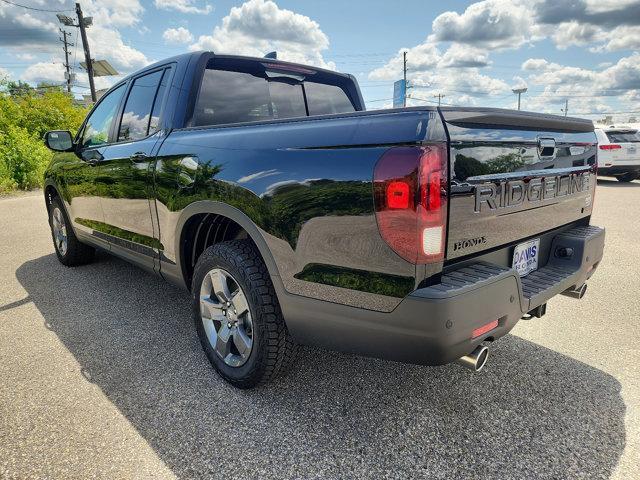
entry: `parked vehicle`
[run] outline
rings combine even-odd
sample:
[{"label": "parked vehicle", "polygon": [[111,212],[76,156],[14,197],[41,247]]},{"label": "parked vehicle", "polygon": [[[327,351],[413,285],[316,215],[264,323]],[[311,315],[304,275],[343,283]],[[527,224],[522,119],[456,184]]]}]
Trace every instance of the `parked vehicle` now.
[{"label": "parked vehicle", "polygon": [[637,128],[625,126],[611,126],[604,128],[596,128],[595,130],[599,148],[598,157],[598,173],[602,175],[613,176],[620,182],[629,182],[634,180],[640,178],[640,133]]},{"label": "parked vehicle", "polygon": [[591,121],[497,109],[417,107],[367,112],[354,76],[275,60],[199,53],[175,57],[148,67],[113,86],[93,108],[75,138],[65,131],[48,132],[46,145],[58,152],[46,172],[45,195],[57,257],[67,267],[90,262],[96,247],[110,252],[191,291],[195,326],[207,356],[220,375],[237,387],[248,388],[270,379],[289,364],[299,343],[417,364],[436,365],[455,361],[479,371],[489,354],[485,343],[505,336],[522,316],[543,316],[547,301],[559,292],[580,299],[603,254],[604,230],[590,225],[596,182],[596,139]]}]

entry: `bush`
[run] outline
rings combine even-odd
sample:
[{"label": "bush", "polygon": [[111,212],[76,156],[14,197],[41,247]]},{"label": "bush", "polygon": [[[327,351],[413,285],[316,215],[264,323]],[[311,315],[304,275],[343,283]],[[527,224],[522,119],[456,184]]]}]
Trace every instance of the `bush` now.
[{"label": "bush", "polygon": [[40,139],[23,128],[15,126],[9,126],[6,131],[0,134],[0,191],[9,191],[17,188],[25,190],[35,188],[42,185],[44,171],[53,156]]},{"label": "bush", "polygon": [[45,132],[49,130],[70,130],[74,132],[78,129],[87,112],[85,108],[75,105],[72,97],[59,89],[55,88],[45,88],[43,93],[22,83],[0,82],[0,192],[6,192],[18,189],[30,189],[42,186],[43,174],[53,155],[45,146],[42,139]]}]

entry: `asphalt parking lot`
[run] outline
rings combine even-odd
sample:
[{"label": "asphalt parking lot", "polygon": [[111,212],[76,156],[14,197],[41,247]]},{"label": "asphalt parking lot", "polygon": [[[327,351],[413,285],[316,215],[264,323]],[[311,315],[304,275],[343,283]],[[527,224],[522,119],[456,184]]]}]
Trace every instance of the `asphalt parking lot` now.
[{"label": "asphalt parking lot", "polygon": [[0,199],[0,478],[515,478],[637,478],[640,453],[640,292],[640,180],[626,185],[604,178],[598,185],[593,223],[608,228],[605,257],[582,302],[561,296],[551,301],[545,318],[520,322],[512,334],[495,343],[486,369],[475,375],[455,365],[435,368],[418,367],[304,348],[295,369],[271,385],[252,391],[237,391],[216,377],[201,350],[191,321],[187,294],[130,265],[104,254],[92,265],[74,269],[62,268],[54,254],[41,193]]}]

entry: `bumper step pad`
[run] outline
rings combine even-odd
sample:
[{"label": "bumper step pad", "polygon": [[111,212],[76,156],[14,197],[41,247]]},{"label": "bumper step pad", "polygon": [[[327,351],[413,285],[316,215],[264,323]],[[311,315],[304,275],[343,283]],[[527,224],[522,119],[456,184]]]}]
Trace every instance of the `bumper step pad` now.
[{"label": "bumper step pad", "polygon": [[[507,277],[515,277],[519,287],[521,310],[525,313],[547,301],[554,296],[572,287],[579,287],[590,277],[603,255],[605,230],[595,226],[577,227],[557,235],[553,240],[546,265],[522,278],[512,269],[484,262],[478,262],[447,273],[442,275],[441,282],[415,292],[418,296],[436,299],[450,298],[488,285]],[[555,254],[562,249],[574,252],[568,257],[562,257]]]}]

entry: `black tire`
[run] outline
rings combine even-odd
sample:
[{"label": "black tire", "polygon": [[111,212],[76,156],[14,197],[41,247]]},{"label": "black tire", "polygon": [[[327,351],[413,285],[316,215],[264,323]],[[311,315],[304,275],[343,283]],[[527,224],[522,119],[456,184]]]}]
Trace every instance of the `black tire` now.
[{"label": "black tire", "polygon": [[636,173],[627,173],[620,175],[616,176],[616,179],[620,182],[627,183],[632,181],[638,178],[638,174]]},{"label": "black tire", "polygon": [[[216,244],[206,249],[198,259],[195,269],[192,284],[192,302],[194,319],[199,339],[209,360],[221,377],[237,388],[248,389],[268,382],[289,367],[295,357],[298,347],[292,340],[287,329],[269,273],[255,245],[249,240],[235,240]],[[216,353],[207,336],[201,314],[200,297],[201,288],[206,275],[214,269],[222,269],[229,273],[245,295],[252,319],[252,349],[244,364],[240,366],[230,366]]]},{"label": "black tire", "polygon": [[[68,267],[73,267],[89,263],[93,260],[95,253],[95,249],[80,242],[75,235],[70,221],[63,204],[58,197],[54,197],[49,207],[49,222],[55,251],[59,261],[64,265]],[[56,239],[56,235],[54,229],[54,217],[56,210],[59,210],[64,221],[66,233],[66,249],[62,250]]]}]

